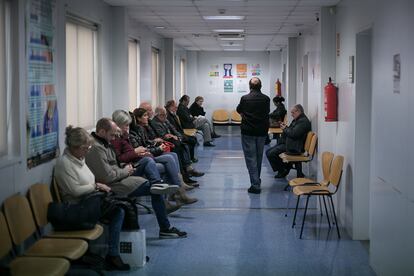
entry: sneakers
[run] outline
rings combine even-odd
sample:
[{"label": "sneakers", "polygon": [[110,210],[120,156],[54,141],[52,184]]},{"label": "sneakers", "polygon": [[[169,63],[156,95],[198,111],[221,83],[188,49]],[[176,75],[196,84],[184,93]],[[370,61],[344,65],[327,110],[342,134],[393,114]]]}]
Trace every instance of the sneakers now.
[{"label": "sneakers", "polygon": [[252,186],[248,189],[248,193],[259,194],[261,193],[261,189],[254,186]]},{"label": "sneakers", "polygon": [[215,145],[210,142],[205,142],[203,145],[206,147],[215,147]]},{"label": "sneakers", "polygon": [[151,185],[150,192],[153,194],[171,194],[177,192],[179,188],[179,186],[175,185],[171,185],[163,183],[156,183]]},{"label": "sneakers", "polygon": [[163,230],[160,230],[159,234],[159,238],[164,239],[170,239],[183,238],[187,237],[187,233],[183,231],[181,231],[174,227],[171,227],[171,228]]},{"label": "sneakers", "polygon": [[111,256],[107,255],[105,259],[105,268],[110,271],[113,270],[126,271],[130,270],[130,265],[124,263],[119,255],[115,256]]}]

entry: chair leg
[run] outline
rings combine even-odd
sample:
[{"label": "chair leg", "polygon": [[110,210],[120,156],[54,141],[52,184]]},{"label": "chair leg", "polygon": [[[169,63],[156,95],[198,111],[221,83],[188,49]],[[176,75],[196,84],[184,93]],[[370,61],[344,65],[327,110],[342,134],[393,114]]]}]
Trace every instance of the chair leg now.
[{"label": "chair leg", "polygon": [[334,205],[333,200],[331,195],[329,195],[330,200],[333,212],[333,214],[336,226],[338,237],[340,240],[340,234],[338,224],[336,215]]},{"label": "chair leg", "polygon": [[288,191],[290,186],[289,185],[288,183],[284,188],[284,191]]},{"label": "chair leg", "polygon": [[[328,207],[331,219],[332,217],[333,219],[333,214],[331,205],[330,205],[328,201]],[[332,221],[332,225],[335,225],[336,224],[334,220]]]},{"label": "chair leg", "polygon": [[304,228],[305,220],[307,212],[308,204],[310,196],[311,195],[308,195],[306,201],[305,209],[303,217],[301,231],[300,235],[300,239],[302,239],[303,230]]},{"label": "chair leg", "polygon": [[290,191],[288,195],[287,205],[286,206],[285,213],[285,217],[287,217],[287,214],[289,206],[291,195],[292,191]]},{"label": "chair leg", "polygon": [[299,197],[298,195],[297,200],[294,216],[292,226],[293,229],[295,225],[295,222],[297,214],[298,207],[300,199],[300,195]]},{"label": "chair leg", "polygon": [[323,214],[321,202],[321,196],[319,196],[318,199],[320,208],[321,216],[322,218]]},{"label": "chair leg", "polygon": [[325,197],[326,196],[322,195],[324,206],[327,219],[329,227],[330,229],[331,227],[330,221],[329,217],[326,203],[325,198]]},{"label": "chair leg", "polygon": [[298,178],[302,178],[306,175],[303,174],[302,167],[302,162],[296,162],[295,165],[295,167],[297,171],[297,176]]}]

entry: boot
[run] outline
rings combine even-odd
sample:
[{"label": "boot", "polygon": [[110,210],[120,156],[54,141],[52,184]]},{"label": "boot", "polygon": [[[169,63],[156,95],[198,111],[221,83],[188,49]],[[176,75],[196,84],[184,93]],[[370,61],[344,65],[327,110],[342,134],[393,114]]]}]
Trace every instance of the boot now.
[{"label": "boot", "polygon": [[181,186],[184,187],[185,190],[190,190],[194,189],[194,187],[190,185],[187,185],[184,180],[181,173],[180,174],[179,172],[178,177],[181,183]]},{"label": "boot", "polygon": [[165,206],[167,214],[168,214],[172,213],[181,208],[182,205],[178,203],[174,205],[169,202],[168,200],[164,199]]},{"label": "boot", "polygon": [[196,198],[192,198],[187,195],[184,188],[182,187],[181,186],[179,190],[175,195],[176,202],[180,202],[184,204],[192,204],[198,201],[198,199]]}]

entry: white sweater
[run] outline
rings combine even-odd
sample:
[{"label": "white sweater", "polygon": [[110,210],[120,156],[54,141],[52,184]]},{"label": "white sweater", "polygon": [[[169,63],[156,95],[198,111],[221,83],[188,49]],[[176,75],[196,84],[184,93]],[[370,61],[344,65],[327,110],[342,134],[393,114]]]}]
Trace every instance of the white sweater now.
[{"label": "white sweater", "polygon": [[55,176],[61,197],[63,202],[78,202],[82,196],[90,193],[94,191],[96,187],[95,181],[95,177],[86,164],[84,160],[80,160],[69,153],[71,152],[66,148],[63,154],[59,159],[56,164],[55,169]]}]

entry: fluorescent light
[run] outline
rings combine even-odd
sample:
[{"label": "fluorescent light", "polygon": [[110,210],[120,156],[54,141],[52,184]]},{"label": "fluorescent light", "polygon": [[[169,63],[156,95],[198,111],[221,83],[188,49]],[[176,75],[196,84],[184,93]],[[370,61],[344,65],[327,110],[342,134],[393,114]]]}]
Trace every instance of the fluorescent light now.
[{"label": "fluorescent light", "polygon": [[155,26],[156,29],[164,29],[167,27],[163,26]]},{"label": "fluorescent light", "polygon": [[239,47],[243,45],[241,44],[221,44],[221,46],[226,47],[230,47],[228,46],[232,47],[236,47],[235,46]]},{"label": "fluorescent light", "polygon": [[202,17],[206,20],[244,20],[245,18],[245,16],[229,16],[222,15],[218,16],[204,16]]},{"label": "fluorescent light", "polygon": [[222,50],[226,51],[242,51],[242,49],[240,48],[226,48]]},{"label": "fluorescent light", "polygon": [[227,41],[239,41],[244,40],[244,37],[219,37],[220,40]]},{"label": "fluorescent light", "polygon": [[216,29],[212,31],[215,31],[213,32],[222,33],[242,33],[246,30],[242,29]]}]

